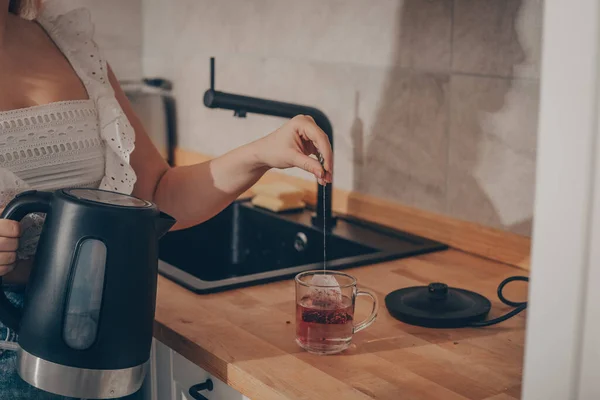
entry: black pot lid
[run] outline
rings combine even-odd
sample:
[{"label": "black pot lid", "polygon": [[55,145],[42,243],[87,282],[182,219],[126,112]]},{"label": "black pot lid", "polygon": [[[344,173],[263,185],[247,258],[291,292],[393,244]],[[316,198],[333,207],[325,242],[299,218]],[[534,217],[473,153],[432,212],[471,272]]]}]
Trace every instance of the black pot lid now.
[{"label": "black pot lid", "polygon": [[392,316],[401,321],[409,324],[434,328],[454,328],[467,326],[471,323],[485,319],[491,308],[491,303],[487,298],[477,293],[462,289],[452,288],[443,283],[432,283],[427,286],[408,287],[391,292],[385,298],[386,307]]}]

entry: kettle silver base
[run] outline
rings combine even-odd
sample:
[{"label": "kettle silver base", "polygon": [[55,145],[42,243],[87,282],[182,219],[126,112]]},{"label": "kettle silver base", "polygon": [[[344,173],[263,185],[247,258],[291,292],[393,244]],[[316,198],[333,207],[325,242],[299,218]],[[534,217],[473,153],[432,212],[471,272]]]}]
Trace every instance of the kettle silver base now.
[{"label": "kettle silver base", "polygon": [[90,399],[110,399],[123,397],[133,394],[141,388],[148,368],[149,362],[131,368],[115,370],[99,370],[70,367],[54,363],[35,356],[19,347],[17,355],[18,372],[20,377],[29,384],[39,389],[58,395],[70,397]]}]

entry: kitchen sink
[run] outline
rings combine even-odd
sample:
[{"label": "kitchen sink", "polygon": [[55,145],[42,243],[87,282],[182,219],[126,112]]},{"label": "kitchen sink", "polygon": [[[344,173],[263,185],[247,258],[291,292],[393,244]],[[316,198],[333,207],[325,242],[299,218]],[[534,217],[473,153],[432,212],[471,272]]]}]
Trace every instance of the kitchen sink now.
[{"label": "kitchen sink", "polygon": [[[238,200],[208,221],[187,229],[170,232],[161,239],[159,245],[159,273],[196,293],[208,293],[291,278],[301,271],[323,268],[324,248],[323,230],[312,223],[313,210],[307,209],[277,213],[253,206],[249,200]],[[336,225],[327,230],[326,240],[327,268],[337,270],[448,249],[444,244],[382,226],[340,215],[335,215]]]}]

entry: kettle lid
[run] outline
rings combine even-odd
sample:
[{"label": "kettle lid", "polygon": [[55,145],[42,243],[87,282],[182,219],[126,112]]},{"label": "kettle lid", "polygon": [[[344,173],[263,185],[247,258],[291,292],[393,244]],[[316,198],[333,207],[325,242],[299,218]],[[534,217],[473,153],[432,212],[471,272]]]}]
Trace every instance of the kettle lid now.
[{"label": "kettle lid", "polygon": [[389,293],[385,299],[385,303],[391,315],[400,321],[414,325],[435,328],[455,328],[467,326],[473,322],[483,320],[491,309],[491,303],[487,298],[477,293],[462,289],[449,287],[443,283],[431,283],[427,286],[419,286],[400,289]]},{"label": "kettle lid", "polygon": [[66,189],[62,192],[73,198],[100,204],[122,207],[143,208],[151,208],[155,206],[149,202],[136,197],[120,193],[97,189],[83,188],[76,188],[72,189]]}]

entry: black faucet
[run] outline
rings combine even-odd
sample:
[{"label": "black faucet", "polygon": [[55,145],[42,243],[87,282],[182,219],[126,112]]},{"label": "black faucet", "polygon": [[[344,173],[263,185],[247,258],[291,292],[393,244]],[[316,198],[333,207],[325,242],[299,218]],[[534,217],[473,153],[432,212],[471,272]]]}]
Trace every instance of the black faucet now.
[{"label": "black faucet", "polygon": [[[251,113],[288,118],[292,118],[298,115],[310,115],[314,119],[316,124],[326,133],[333,149],[333,130],[330,122],[326,115],[321,111],[313,107],[294,104],[216,91],[214,88],[215,84],[215,65],[214,56],[210,60],[210,88],[204,94],[204,105],[209,108],[226,109],[234,111],[234,116],[242,118],[246,117],[246,113]],[[312,216],[312,224],[321,228],[334,226],[335,220],[332,215],[332,184],[327,184],[324,186],[318,184],[316,215]]]}]

